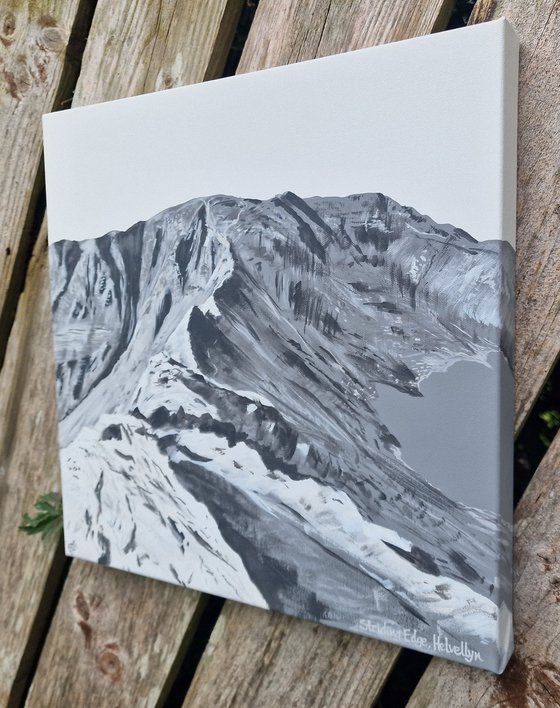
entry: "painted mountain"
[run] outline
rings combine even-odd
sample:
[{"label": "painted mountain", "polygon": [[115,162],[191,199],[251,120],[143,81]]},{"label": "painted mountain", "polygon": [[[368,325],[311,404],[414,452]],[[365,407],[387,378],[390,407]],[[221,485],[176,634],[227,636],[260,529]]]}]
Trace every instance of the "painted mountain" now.
[{"label": "painted mountain", "polygon": [[[265,201],[220,195],[188,201],[122,231],[83,241],[61,240],[50,247],[66,543],[69,554],[379,638],[501,672],[511,652],[511,524],[506,501],[490,507],[465,503],[460,490],[469,485],[468,456],[457,453],[457,465],[444,470],[448,485],[435,484],[426,466],[418,470],[414,451],[401,443],[399,430],[383,419],[383,395],[398,396],[405,421],[408,404],[428,402],[429,382],[438,377],[448,405],[461,413],[463,403],[454,384],[459,366],[473,366],[491,377],[484,406],[493,406],[495,429],[487,431],[494,448],[499,449],[500,400],[512,394],[514,248],[502,241],[479,242],[457,227],[439,224],[381,194],[303,198],[288,192]],[[432,426],[420,444],[437,467],[440,451],[450,444],[442,407],[417,419]],[[483,470],[489,489],[500,489],[500,465]],[[453,433],[467,434],[468,417]]]}]

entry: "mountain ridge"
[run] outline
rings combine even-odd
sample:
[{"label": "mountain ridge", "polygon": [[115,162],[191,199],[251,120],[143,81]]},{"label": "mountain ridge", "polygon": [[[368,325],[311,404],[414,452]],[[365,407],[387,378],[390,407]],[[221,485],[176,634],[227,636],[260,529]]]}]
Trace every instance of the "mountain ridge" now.
[{"label": "mountain ridge", "polygon": [[[422,396],[418,383],[431,373],[445,371],[457,360],[486,363],[490,353],[503,352],[505,368],[512,357],[513,250],[510,244],[482,245],[461,229],[436,223],[380,193],[305,199],[287,191],[266,201],[219,195],[191,200],[126,229],[86,241],[56,241],[50,247],[60,432],[63,463],[87,489],[96,477],[90,458],[93,454],[114,486],[113,492],[125,505],[146,503],[132,471],[122,480],[115,454],[133,456],[144,447],[158,451],[158,469],[145,456],[137,461],[169,487],[167,494],[180,495],[179,486],[210,509],[209,489],[201,474],[228,488],[239,514],[211,506],[225,547],[248,550],[257,546],[259,516],[273,515],[293,529],[311,528],[329,552],[345,543],[344,559],[362,557],[351,536],[340,537],[332,510],[340,502],[356,522],[356,539],[362,537],[359,525],[383,528],[399,537],[394,542],[382,537],[373,555],[390,554],[397,568],[415,566],[427,578],[446,578],[491,603],[509,603],[508,556],[511,529],[508,518],[461,505],[424,481],[403,461],[398,438],[385,424],[376,409],[377,387],[383,383],[409,396]],[[94,548],[92,515],[76,488],[68,535]],[[395,592],[406,622],[431,622],[421,601],[403,587]],[[286,492],[286,487],[305,488],[333,521],[325,526]],[[107,536],[106,521],[99,558],[105,558],[109,543],[120,565],[128,564],[129,544]],[[263,593],[268,586],[252,560],[241,554],[252,582]],[[178,511],[164,524],[167,543],[177,544]],[[283,564],[293,574],[291,563],[269,547],[261,563]],[[323,607],[327,598],[308,585],[306,607]],[[111,518],[113,528],[121,524],[108,498],[96,518]],[[248,514],[256,536],[239,541],[243,514]],[[285,611],[294,612],[295,588],[282,595]],[[378,586],[383,573],[370,558],[368,575]],[[109,417],[122,433],[116,439],[103,421]],[[184,577],[174,562],[171,582]],[[353,596],[343,615],[347,618],[358,600]],[[231,580],[231,570],[221,566],[221,577]],[[209,563],[207,552],[201,547],[201,562]],[[177,508],[173,497],[164,504]]]}]

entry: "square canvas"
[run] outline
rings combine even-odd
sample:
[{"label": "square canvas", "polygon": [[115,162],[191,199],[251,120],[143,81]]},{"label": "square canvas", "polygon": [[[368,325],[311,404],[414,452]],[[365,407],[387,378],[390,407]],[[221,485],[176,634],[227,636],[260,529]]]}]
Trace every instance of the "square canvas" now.
[{"label": "square canvas", "polygon": [[44,121],[51,282],[66,550],[69,555],[359,633],[500,673],[512,652],[511,592],[515,187],[517,39],[507,22],[497,22],[203,84],[46,115]]}]

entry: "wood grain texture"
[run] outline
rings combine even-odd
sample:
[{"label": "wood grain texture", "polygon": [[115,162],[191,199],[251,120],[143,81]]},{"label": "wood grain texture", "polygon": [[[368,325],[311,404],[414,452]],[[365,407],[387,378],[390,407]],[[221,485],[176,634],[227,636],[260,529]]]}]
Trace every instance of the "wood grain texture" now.
[{"label": "wood grain texture", "polygon": [[79,61],[87,29],[89,13],[87,0],[5,0],[0,7],[0,274],[0,342],[0,361],[6,338],[12,323],[18,295],[23,284],[25,270],[30,253],[30,229],[39,191],[43,181],[40,169],[42,150],[41,114],[60,107],[60,99],[69,93],[76,77],[75,64]]},{"label": "wood grain texture", "polygon": [[99,567],[82,561],[73,561],[53,622],[54,630],[49,633],[26,704],[33,707],[70,706],[109,706],[152,707],[158,704],[165,693],[185,641],[185,631],[194,628],[204,601],[200,595],[182,588],[143,578],[109,568],[102,569],[102,577]]},{"label": "wood grain texture", "polygon": [[549,708],[560,705],[560,434],[558,434],[538,469],[516,512],[516,525],[514,547],[514,582],[516,647],[513,659],[504,673],[500,676],[437,659],[432,660],[409,703],[409,708],[439,708],[442,704],[459,708],[505,706],[515,708]]},{"label": "wood grain texture", "polygon": [[184,708],[215,706],[222,708],[268,708],[294,706],[309,708],[355,708],[359,706],[370,706],[387,676],[397,649],[390,645],[264,610],[258,610],[236,603],[228,602],[221,613],[184,704]]},{"label": "wood grain texture", "polygon": [[[560,1],[544,0],[519,3],[512,0],[478,0],[471,22],[485,21],[505,16],[515,28],[521,40],[519,99],[517,245],[516,421],[516,429],[521,428],[558,356],[560,349],[560,240],[560,113],[558,109],[558,90],[560,86]],[[560,508],[558,470],[560,466],[560,436],[557,436],[521,502],[516,515],[514,618],[517,647],[507,671],[498,678],[472,670],[461,670],[440,660],[432,660],[409,705],[414,708],[439,705],[433,696],[441,696],[444,703],[462,695],[463,705],[551,706],[560,704],[560,686],[558,636],[560,588]]]},{"label": "wood grain texture", "polygon": [[[4,414],[0,423],[0,529],[4,535],[1,551],[0,596],[0,706],[21,693],[55,578],[60,576],[60,559],[55,555],[56,539],[47,544],[16,531],[23,511],[30,511],[37,495],[59,488],[56,412],[45,229],[43,225],[9,340],[7,358],[0,378],[0,407]],[[116,575],[100,567],[73,563],[63,597],[69,601],[58,608],[35,677],[30,705],[89,705],[96,700],[103,706],[109,681],[114,705],[154,705],[154,693],[147,694],[150,685],[156,693],[164,691],[181,650],[185,647],[200,599],[197,594],[135,576]],[[225,57],[242,0],[214,0],[207,2],[162,3],[159,16],[155,3],[100,1],[97,7],[74,100],[76,105],[202,80],[218,70],[218,60]],[[71,600],[72,588],[88,588],[82,592],[104,598],[104,622],[114,623],[124,654],[119,659],[126,668],[119,680],[91,667],[102,648],[97,643],[87,647],[77,626]],[[83,699],[57,704],[54,684],[64,685],[67,694]],[[107,624],[98,641],[112,643]],[[167,646],[153,645],[155,636],[165,636]],[[132,669],[126,657],[139,657]],[[166,635],[153,634],[156,624]]]},{"label": "wood grain texture", "polygon": [[[227,603],[186,697],[185,707],[282,706],[369,706],[378,694],[400,651],[397,647],[341,632],[307,622],[264,612],[255,608]],[[239,71],[244,72],[428,33],[440,27],[449,10],[448,2],[325,2],[321,0],[285,0],[279,1],[261,0],[240,63]],[[351,664],[346,664],[343,657],[352,657]]]},{"label": "wood grain texture", "polygon": [[219,76],[225,62],[242,5],[242,0],[212,0],[208,2],[176,0],[169,2],[115,2],[111,0],[99,0],[84,55],[84,59],[72,106],[95,103],[198,82]]},{"label": "wood grain texture", "polygon": [[364,0],[261,0],[241,58],[238,73],[242,73],[305,60],[379,44],[397,41],[437,31],[445,27],[453,5],[451,0],[422,0],[414,2],[403,0],[373,2]]},{"label": "wood grain texture", "polygon": [[517,241],[517,261],[516,384],[516,430],[521,429],[560,353],[560,171],[560,120],[559,101],[560,79],[560,0],[529,0],[522,2],[515,0],[478,0],[471,22],[475,22],[506,17],[516,29],[521,42],[519,93]]},{"label": "wood grain texture", "polygon": [[[33,642],[39,629],[35,622],[45,618],[46,605],[49,601],[49,579],[57,545],[55,537],[44,542],[37,537],[26,537],[17,529],[23,511],[30,511],[40,492],[57,491],[60,487],[56,441],[57,437],[56,410],[54,395],[54,365],[50,332],[50,302],[48,296],[48,273],[46,263],[46,233],[43,229],[29,268],[28,287],[20,299],[16,318],[0,377],[0,533],[0,637],[0,705],[16,702],[22,691],[28,674]],[[57,561],[53,575],[60,574],[61,566]]]}]

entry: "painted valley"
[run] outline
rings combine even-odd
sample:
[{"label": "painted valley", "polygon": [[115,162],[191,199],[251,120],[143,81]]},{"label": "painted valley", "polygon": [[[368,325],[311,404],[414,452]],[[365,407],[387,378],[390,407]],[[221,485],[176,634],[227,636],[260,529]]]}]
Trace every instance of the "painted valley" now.
[{"label": "painted valley", "polygon": [[[500,671],[511,648],[511,519],[502,514],[507,504],[494,489],[498,475],[500,402],[512,392],[514,250],[507,242],[478,241],[460,229],[439,223],[381,194],[303,198],[288,192],[265,201],[220,195],[188,201],[121,231],[83,241],[63,240],[50,246],[66,546],[71,555],[421,649]],[[479,417],[468,393],[482,380],[491,418]],[[475,478],[477,489],[488,492],[469,497]]]}]

